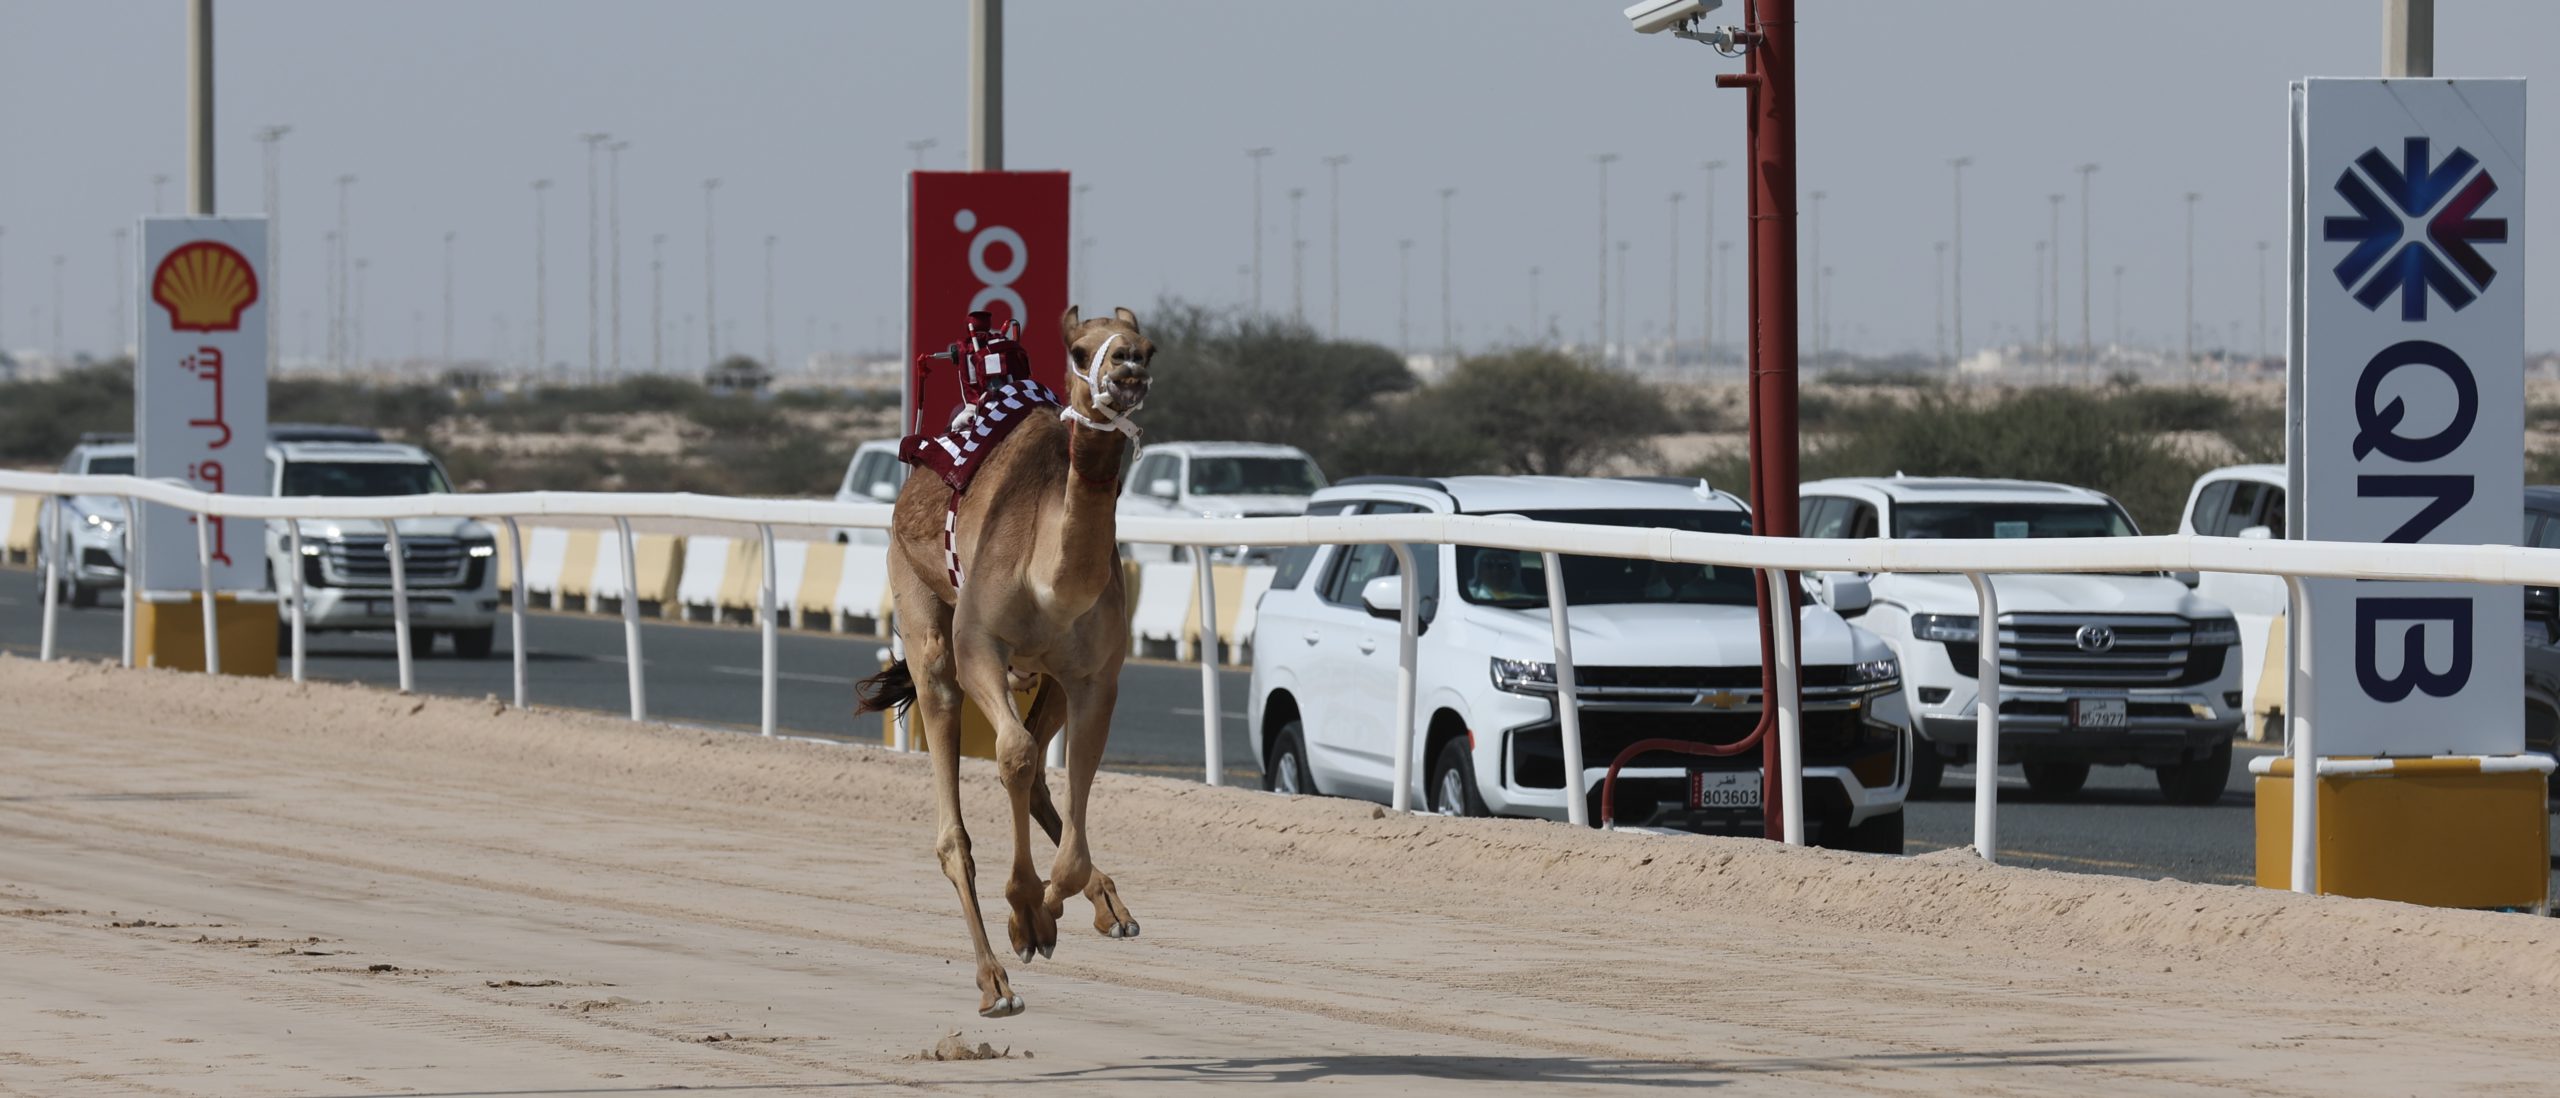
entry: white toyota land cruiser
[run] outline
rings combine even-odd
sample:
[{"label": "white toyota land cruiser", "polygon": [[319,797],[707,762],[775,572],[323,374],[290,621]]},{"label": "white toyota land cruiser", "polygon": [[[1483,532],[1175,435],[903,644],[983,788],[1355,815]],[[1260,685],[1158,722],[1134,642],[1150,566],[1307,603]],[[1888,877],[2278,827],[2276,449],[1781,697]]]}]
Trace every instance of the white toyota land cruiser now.
[{"label": "white toyota land cruiser", "polygon": [[[398,519],[415,650],[421,655],[432,653],[437,634],[450,635],[457,656],[485,659],[492,651],[498,608],[494,534],[476,521],[453,518]],[[394,625],[388,541],[381,520],[301,519],[303,560],[290,560],[289,529],[282,520],[268,523],[266,552],[282,619],[290,623],[291,569],[299,567],[304,580],[307,631],[389,630]],[[451,492],[442,467],[421,448],[382,441],[364,428],[279,429],[267,451],[275,496],[392,496]],[[279,645],[289,644],[289,627],[279,632]]]},{"label": "white toyota land cruiser", "polygon": [[[1387,545],[1297,547],[1286,551],[1256,617],[1248,728],[1269,789],[1391,801],[1401,600],[1419,597],[1413,773],[1420,801],[1443,813],[1568,818],[1544,566],[1540,553],[1448,545],[1412,545],[1418,576],[1408,585]],[[1601,776],[1628,744],[1656,738],[1725,745],[1746,737],[1761,717],[1760,651],[1753,574],[1747,569],[1600,557],[1561,557],[1572,628],[1590,819],[1601,821]],[[1900,854],[1910,734],[1890,648],[1820,604],[1801,610],[1805,814],[1818,843]],[[1747,534],[1750,516],[1742,501],[1692,480],[1466,476],[1442,478],[1360,477],[1316,492],[1307,514],[1445,513],[1518,516],[1548,521]],[[1645,755],[1620,774],[1616,823],[1700,829],[1757,830],[1761,815],[1760,752],[1728,757]]]},{"label": "white toyota land cruiser", "polygon": [[[2209,804],[2219,799],[2229,779],[2233,737],[2245,716],[2236,625],[2229,610],[2161,574],[2013,574],[1993,577],[2002,619],[1996,625],[2002,680],[2001,761],[2021,763],[2031,789],[2046,796],[2065,796],[2081,789],[2093,765],[2137,764],[2153,769],[2162,794],[2177,804]],[[1894,477],[1818,480],[1801,488],[1801,530],[1806,538],[2025,538],[2133,536],[2136,525],[2114,500],[2098,492],[2040,481]],[[1970,761],[1975,748],[1978,655],[1983,632],[1971,583],[1958,574],[1887,574],[1869,578],[1870,607],[1858,621],[1891,643],[1901,658],[1903,685],[1922,736],[1914,795],[1935,791],[1946,763]]]}]

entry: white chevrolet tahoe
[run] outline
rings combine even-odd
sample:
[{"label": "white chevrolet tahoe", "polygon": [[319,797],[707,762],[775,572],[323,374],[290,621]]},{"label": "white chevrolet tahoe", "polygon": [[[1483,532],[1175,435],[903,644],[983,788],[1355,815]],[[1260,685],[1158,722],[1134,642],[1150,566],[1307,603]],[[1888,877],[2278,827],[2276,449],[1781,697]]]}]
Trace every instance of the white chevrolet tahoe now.
[{"label": "white chevrolet tahoe", "polygon": [[[1412,772],[1418,801],[1446,814],[1568,818],[1547,594],[1550,577],[1538,552],[1426,544],[1410,546],[1419,575],[1409,582],[1384,544],[1289,548],[1256,616],[1248,728],[1269,789],[1392,801],[1400,610],[1406,597],[1419,599]],[[1761,815],[1761,756],[1640,755],[1620,776],[1613,821],[1601,820],[1601,776],[1624,748],[1646,738],[1728,745],[1747,736],[1761,717],[1759,634],[1752,573],[1747,569],[1570,555],[1560,558],[1574,646],[1586,787],[1591,820],[1700,830],[1757,830]],[[1853,849],[1900,854],[1911,739],[1891,649],[1822,605],[1802,609],[1805,811],[1816,842]],[[1316,492],[1308,515],[1419,513],[1503,515],[1546,521],[1747,534],[1750,518],[1743,502],[1694,480],[1463,476],[1434,479],[1361,477]]]},{"label": "white chevrolet tahoe", "polygon": [[[2078,792],[2094,764],[2151,767],[2164,797],[2181,804],[2213,804],[2227,786],[2234,737],[2245,714],[2236,624],[2227,608],[2160,574],[2012,574],[1992,578],[2002,617],[1995,625],[2001,668],[2000,761],[2021,763],[2031,789],[2049,797]],[[1968,539],[2133,536],[2139,531],[2116,501],[2095,491],[2045,482],[1898,477],[1821,480],[1801,487],[1801,531],[1808,538]],[[1936,789],[1946,763],[1971,761],[1975,746],[1978,654],[1984,631],[1971,583],[1959,574],[1887,574],[1867,578],[1870,606],[1858,622],[1890,642],[1900,655],[1904,687],[1922,739],[1914,787],[1922,794]]]},{"label": "white chevrolet tahoe", "polygon": [[[493,532],[473,520],[453,518],[398,519],[414,648],[420,656],[432,653],[437,635],[450,635],[456,654],[471,659],[491,654],[499,605]],[[307,631],[389,630],[393,626],[392,580],[384,524],[379,520],[300,519],[303,559],[290,560],[289,529],[284,521],[269,522],[266,537],[270,577],[278,593],[279,617],[290,622],[291,569],[299,567],[305,587]],[[371,433],[356,428],[340,434],[324,429],[296,433],[279,430],[267,450],[275,496],[397,496],[451,492],[448,479],[437,461],[418,446],[362,440]],[[289,642],[289,630],[279,630],[280,646]]]},{"label": "white chevrolet tahoe", "polygon": [[[1174,442],[1140,449],[1117,508],[1121,516],[1200,518],[1288,516],[1301,513],[1312,495],[1327,484],[1317,464],[1303,451],[1287,445],[1240,442]],[[1237,546],[1212,550],[1212,560],[1264,563],[1278,555],[1277,550]],[[1128,553],[1134,560],[1187,560],[1185,549],[1158,545],[1132,545]]]}]

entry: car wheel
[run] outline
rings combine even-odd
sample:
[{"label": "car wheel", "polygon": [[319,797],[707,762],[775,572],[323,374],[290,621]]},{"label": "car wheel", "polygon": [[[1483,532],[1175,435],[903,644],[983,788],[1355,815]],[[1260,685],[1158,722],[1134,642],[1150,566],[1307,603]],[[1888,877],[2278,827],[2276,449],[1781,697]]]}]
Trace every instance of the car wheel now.
[{"label": "car wheel", "polygon": [[1929,741],[1915,738],[1912,771],[1909,798],[1915,800],[1933,797],[1942,788],[1946,762]]},{"label": "car wheel", "polygon": [[100,594],[99,588],[79,584],[75,581],[69,584],[69,605],[76,609],[92,608],[98,605]]},{"label": "car wheel", "polygon": [[1482,816],[1488,813],[1478,793],[1472,773],[1472,752],[1466,740],[1454,738],[1444,744],[1435,757],[1431,774],[1430,811],[1447,816]]},{"label": "car wheel", "polygon": [[1273,735],[1267,747],[1263,770],[1263,788],[1268,791],[1290,795],[1316,795],[1317,791],[1307,763],[1301,723],[1294,719],[1283,724]]},{"label": "car wheel", "polygon": [[412,656],[416,659],[424,659],[432,657],[435,651],[438,633],[434,630],[412,628],[411,632],[412,640]]},{"label": "car wheel", "polygon": [[2037,795],[2050,798],[2064,798],[2077,793],[2084,787],[2091,770],[2091,764],[2085,762],[2027,762],[2022,765],[2029,788]]},{"label": "car wheel", "polygon": [[1836,841],[1826,841],[1825,845],[1844,850],[1876,854],[1899,855],[1904,852],[1905,826],[1905,811],[1897,811],[1873,817],[1863,823],[1844,829]]},{"label": "car wheel", "polygon": [[2228,784],[2233,755],[2232,745],[2226,740],[2219,743],[2203,758],[2162,767],[2155,771],[2156,780],[2164,797],[2173,804],[2193,806],[2212,805],[2220,800]]},{"label": "car wheel", "polygon": [[468,659],[486,659],[491,655],[494,645],[494,626],[485,626],[480,628],[455,630],[452,634],[455,653],[458,657]]}]

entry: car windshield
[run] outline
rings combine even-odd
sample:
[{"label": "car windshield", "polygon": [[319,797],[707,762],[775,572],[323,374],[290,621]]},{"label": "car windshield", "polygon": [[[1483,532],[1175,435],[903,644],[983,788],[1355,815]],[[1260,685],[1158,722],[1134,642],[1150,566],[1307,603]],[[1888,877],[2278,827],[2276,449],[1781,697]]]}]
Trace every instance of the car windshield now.
[{"label": "car windshield", "polygon": [[[1567,601],[1572,605],[1651,603],[1751,605],[1756,601],[1752,572],[1747,568],[1567,554],[1561,558]],[[1459,546],[1455,552],[1461,596],[1470,603],[1518,609],[1547,606],[1548,580],[1540,552]],[[1538,521],[1673,529],[1692,532],[1749,534],[1749,516],[1737,511],[1669,510],[1561,510],[1526,512],[1525,516]]]},{"label": "car windshield", "polygon": [[1311,460],[1298,457],[1195,457],[1190,461],[1189,492],[1194,495],[1261,495],[1306,496],[1325,487],[1325,479]]},{"label": "car windshield", "polygon": [[451,491],[441,472],[432,464],[408,462],[291,462],[285,466],[282,483],[283,496],[341,496],[364,497],[438,494]]},{"label": "car windshield", "polygon": [[2110,537],[2133,536],[2138,531],[2116,506],[2101,504],[1995,503],[1957,503],[1897,504],[1893,510],[1893,537],[1905,539],[1985,539]]},{"label": "car windshield", "polygon": [[85,471],[90,475],[131,475],[135,467],[135,458],[131,456],[102,456],[90,458]]}]

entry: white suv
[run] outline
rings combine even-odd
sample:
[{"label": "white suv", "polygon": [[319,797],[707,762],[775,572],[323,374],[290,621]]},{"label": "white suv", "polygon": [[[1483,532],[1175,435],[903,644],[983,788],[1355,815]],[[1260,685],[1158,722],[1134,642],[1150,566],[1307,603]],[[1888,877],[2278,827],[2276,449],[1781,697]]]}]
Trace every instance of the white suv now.
[{"label": "white suv", "polygon": [[[398,519],[414,646],[419,655],[431,654],[438,634],[450,635],[457,655],[485,659],[492,651],[498,603],[494,537],[489,529],[472,520],[453,518]],[[303,560],[293,562],[285,520],[269,522],[266,536],[269,577],[279,595],[279,618],[290,621],[291,568],[302,569],[307,631],[388,630],[395,624],[387,539],[382,520],[301,519]],[[379,441],[366,429],[277,429],[267,451],[275,496],[395,496],[451,492],[443,468],[421,448]],[[279,646],[289,644],[289,629],[279,631]]]},{"label": "white suv", "polygon": [[[2179,804],[2209,804],[2219,799],[2228,781],[2234,736],[2245,714],[2238,654],[2239,631],[2230,611],[2168,576],[2149,574],[2014,574],[1993,577],[2002,618],[1996,625],[2002,667],[2001,762],[2021,762],[2031,789],[2051,797],[2078,792],[2094,764],[2150,767],[2164,796]],[[1807,538],[2020,538],[2133,536],[2139,531],[2115,500],[2095,491],[2043,482],[1898,477],[1821,480],[1801,487],[1801,530]],[[1975,748],[1978,655],[1982,632],[1976,595],[1962,575],[1895,573],[1867,579],[1871,606],[1859,620],[1899,652],[1909,704],[1923,738],[1913,787],[1920,796],[1936,789],[1947,761],[1970,761]]]},{"label": "white suv", "polygon": [[[72,607],[94,607],[102,591],[121,588],[125,572],[124,525],[128,520],[124,497],[111,495],[80,495],[47,499],[39,515],[39,545],[55,567],[59,582],[58,595]],[[86,434],[59,469],[61,473],[75,475],[133,475],[137,451],[129,435]]]},{"label": "white suv", "polygon": [[[1240,442],[1176,442],[1144,447],[1138,453],[1117,509],[1121,516],[1209,518],[1286,516],[1300,514],[1313,494],[1326,485],[1325,476],[1305,451],[1286,445]],[[1236,546],[1212,550],[1212,559],[1263,563],[1279,554],[1274,550]],[[1133,545],[1128,554],[1136,559],[1187,560],[1186,550],[1162,545]]]},{"label": "white suv", "polygon": [[[1568,818],[1543,561],[1539,553],[1447,545],[1412,545],[1418,576],[1408,585],[1387,545],[1287,549],[1256,615],[1248,726],[1270,790],[1392,800],[1400,608],[1408,590],[1419,600],[1414,767],[1422,802],[1443,813]],[[1600,820],[1600,777],[1624,748],[1646,738],[1729,744],[1747,736],[1761,716],[1759,629],[1749,569],[1569,555],[1561,559],[1573,633],[1590,818]],[[1822,844],[1900,854],[1910,735],[1891,649],[1820,604],[1802,609],[1806,816]],[[1451,513],[1524,516],[1536,520],[1745,534],[1750,528],[1746,505],[1695,480],[1464,476],[1437,479],[1357,477],[1316,493],[1307,514]],[[1754,829],[1760,824],[1760,751],[1729,757],[1651,755],[1621,773],[1613,822],[1698,829]]]},{"label": "white suv", "polygon": [[[845,476],[834,498],[836,502],[861,505],[874,509],[885,519],[892,509],[910,467],[898,459],[899,439],[862,442],[849,462]],[[885,529],[839,527],[832,531],[832,540],[841,544],[886,545],[890,541]]]}]

